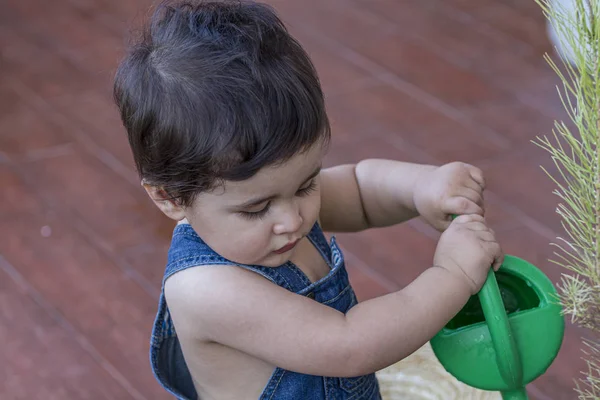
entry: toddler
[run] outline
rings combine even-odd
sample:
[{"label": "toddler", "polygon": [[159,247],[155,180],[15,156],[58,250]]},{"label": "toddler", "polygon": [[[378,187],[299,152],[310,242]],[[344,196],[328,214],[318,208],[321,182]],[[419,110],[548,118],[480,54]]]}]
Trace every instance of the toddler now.
[{"label": "toddler", "polygon": [[[168,217],[176,221],[151,340],[151,366],[159,383],[178,399],[227,400],[256,399],[326,400],[381,399],[375,372],[401,360],[430,340],[480,289],[490,268],[499,268],[504,255],[483,218],[484,177],[478,168],[457,162],[440,166],[420,165],[391,160],[374,159],[323,169],[322,162],[330,143],[330,128],[319,80],[309,57],[268,5],[244,1],[170,1],[157,6],[141,39],[128,50],[115,75],[114,92],[142,184],[154,203]],[[323,232],[354,232],[401,223],[419,216],[442,232],[430,267],[402,290],[359,303],[348,280],[343,254],[334,237],[328,242]]]}]

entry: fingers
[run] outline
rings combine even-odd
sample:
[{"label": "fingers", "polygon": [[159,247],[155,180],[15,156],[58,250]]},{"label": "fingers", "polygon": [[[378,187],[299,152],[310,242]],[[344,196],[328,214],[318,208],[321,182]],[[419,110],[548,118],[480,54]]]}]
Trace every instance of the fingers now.
[{"label": "fingers", "polygon": [[484,197],[483,193],[485,188],[485,184],[484,180],[483,175],[480,170],[474,167],[467,166],[471,179],[467,179],[463,182],[463,186],[458,194],[469,199],[477,204],[482,208],[484,208]]},{"label": "fingers", "polygon": [[494,250],[495,252],[494,263],[493,261],[492,267],[494,271],[498,271],[504,261],[504,254],[499,244],[495,242],[495,246]]},{"label": "fingers", "polygon": [[449,199],[445,201],[443,207],[442,211],[447,214],[462,215],[468,214],[472,214],[483,215],[484,211],[481,205],[477,204],[477,199],[473,196],[472,196],[475,200],[465,197],[460,196],[456,196]]},{"label": "fingers", "polygon": [[483,197],[484,190],[477,181],[476,181],[472,179],[468,179],[464,184],[464,188],[467,188],[472,190],[477,193],[480,197]]},{"label": "fingers", "polygon": [[462,215],[456,218],[455,222],[462,225],[462,227],[469,230],[477,233],[483,240],[488,241],[495,241],[495,233],[487,224],[484,217],[480,215]]},{"label": "fingers", "polygon": [[495,235],[485,224],[481,223],[472,223],[467,225],[466,224],[466,228],[473,232],[478,236],[480,240],[488,242],[495,242]]},{"label": "fingers", "polygon": [[494,271],[498,271],[504,261],[504,254],[500,245],[497,241],[493,230],[486,227],[486,230],[477,230],[477,235],[479,239],[482,243],[488,250],[490,255],[492,255],[492,259],[491,266]]},{"label": "fingers", "polygon": [[457,223],[464,224],[472,222],[483,222],[485,221],[484,217],[478,214],[463,214],[457,216],[454,221]]},{"label": "fingers", "polygon": [[475,214],[470,214],[466,215],[461,215],[456,217],[454,221],[459,224],[464,225],[467,229],[475,231],[487,231],[494,235],[495,233],[487,224],[485,217]]},{"label": "fingers", "polygon": [[478,168],[467,164],[467,168],[469,171],[469,173],[472,178],[480,187],[482,191],[485,190],[486,184],[484,176],[482,171]]},{"label": "fingers", "polygon": [[484,201],[483,194],[481,190],[477,184],[473,180],[466,185],[466,186],[461,189],[459,193],[458,193],[460,197],[464,197],[472,201],[478,205],[482,208],[484,207]]}]

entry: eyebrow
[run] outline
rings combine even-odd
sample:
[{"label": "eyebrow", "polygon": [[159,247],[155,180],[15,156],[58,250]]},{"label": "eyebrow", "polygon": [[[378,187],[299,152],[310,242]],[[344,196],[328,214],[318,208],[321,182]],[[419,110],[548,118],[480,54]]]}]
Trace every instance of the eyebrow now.
[{"label": "eyebrow", "polygon": [[[278,197],[278,195],[272,195],[268,196],[262,197],[256,199],[252,199],[235,207],[241,209],[245,208],[249,208],[274,199]],[[319,165],[303,182],[301,186],[312,179],[316,177],[320,172],[322,168],[322,165]]]}]

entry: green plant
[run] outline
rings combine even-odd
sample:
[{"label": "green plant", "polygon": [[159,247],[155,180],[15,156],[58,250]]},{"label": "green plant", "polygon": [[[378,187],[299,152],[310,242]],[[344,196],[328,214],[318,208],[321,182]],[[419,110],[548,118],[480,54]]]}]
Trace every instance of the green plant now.
[{"label": "green plant", "polygon": [[[570,121],[555,121],[552,140],[545,136],[537,138],[534,143],[549,152],[558,172],[553,175],[544,169],[558,187],[554,192],[560,199],[557,210],[567,237],[557,239],[554,262],[571,273],[563,275],[559,288],[560,302],[573,323],[591,330],[596,334],[600,332],[600,0],[573,0],[569,1],[535,0],[541,7],[553,30],[559,39],[558,54],[562,62],[558,65],[546,54],[546,60],[561,80],[559,95]],[[580,400],[600,399],[600,343],[596,340],[584,340],[583,346],[588,369],[581,380],[575,384]]]}]

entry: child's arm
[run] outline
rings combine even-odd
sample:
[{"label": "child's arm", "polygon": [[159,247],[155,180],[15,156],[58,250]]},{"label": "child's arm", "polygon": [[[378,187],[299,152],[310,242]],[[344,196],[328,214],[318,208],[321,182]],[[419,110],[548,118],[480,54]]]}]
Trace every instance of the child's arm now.
[{"label": "child's arm", "polygon": [[285,369],[307,374],[346,377],[356,376],[374,372],[395,363],[413,352],[433,337],[464,305],[470,296],[478,291],[484,281],[490,266],[501,262],[501,253],[493,235],[478,216],[461,216],[442,234],[434,260],[435,267],[429,268],[403,290],[360,303],[351,309],[346,315],[306,297],[299,296],[273,284],[256,274],[237,267],[218,266],[189,269],[173,276],[165,284],[165,294],[178,330],[204,342],[216,342],[239,350]]},{"label": "child's arm", "polygon": [[386,160],[370,159],[362,161],[355,165],[343,165],[323,170],[321,174],[321,192],[322,204],[320,220],[324,230],[337,232],[350,231],[358,231],[369,228],[393,225],[410,219],[420,214],[437,229],[444,230],[450,224],[449,214],[483,214],[482,192],[484,187],[484,181],[481,171],[465,163],[452,163],[439,167]]}]

